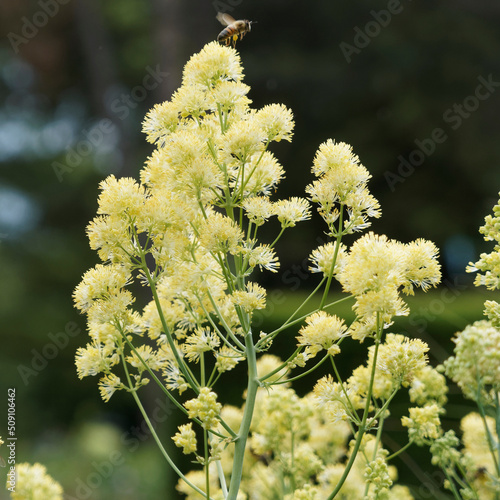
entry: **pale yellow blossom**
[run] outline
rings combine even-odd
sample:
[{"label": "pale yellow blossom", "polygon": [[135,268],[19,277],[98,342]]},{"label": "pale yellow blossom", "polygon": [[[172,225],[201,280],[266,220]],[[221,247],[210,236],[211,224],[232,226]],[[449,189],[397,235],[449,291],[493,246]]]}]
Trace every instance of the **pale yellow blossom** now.
[{"label": "pale yellow blossom", "polygon": [[15,487],[11,494],[11,500],[63,500],[63,490],[60,484],[51,477],[47,472],[46,467],[38,463],[32,465],[27,463],[17,463],[15,467],[16,478],[15,483]]}]

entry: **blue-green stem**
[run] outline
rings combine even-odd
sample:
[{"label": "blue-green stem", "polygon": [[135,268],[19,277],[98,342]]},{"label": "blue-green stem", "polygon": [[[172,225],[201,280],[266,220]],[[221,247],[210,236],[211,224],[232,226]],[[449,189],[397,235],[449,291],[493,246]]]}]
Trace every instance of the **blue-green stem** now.
[{"label": "blue-green stem", "polygon": [[[499,444],[495,442],[486,420],[486,413],[484,408],[483,401],[481,395],[481,389],[483,385],[480,380],[480,378],[478,375],[477,384],[478,389],[477,392],[477,405],[482,419],[485,432],[488,444],[489,449],[493,459],[497,475],[500,476],[499,461],[497,458],[497,453],[500,453]],[[498,419],[496,424],[498,430]],[[497,419],[499,415],[497,410]]]},{"label": "blue-green stem", "polygon": [[[358,418],[356,411],[343,382],[341,378],[337,368],[333,357],[331,357],[331,362],[337,381],[340,385],[341,387],[347,402],[349,406],[350,407],[345,409],[349,411],[350,418],[354,420]],[[352,430],[352,426],[351,424],[351,428]]]},{"label": "blue-green stem", "polygon": [[392,454],[387,457],[386,460],[388,462],[396,457],[402,453],[407,449],[413,444],[413,441],[409,441],[408,443]]},{"label": "blue-green stem", "polygon": [[[173,403],[184,413],[188,415],[187,411],[172,395],[151,369],[138,352],[133,345],[122,331],[120,331],[123,338],[126,341],[132,352],[134,352],[137,357],[141,363],[152,377],[155,382]],[[234,431],[221,419],[221,424],[229,433],[232,437],[236,437]],[[224,439],[227,437],[214,431],[211,433],[215,434]],[[192,420],[201,426],[202,422],[195,418]]]},{"label": "blue-green stem", "polygon": [[366,397],[366,401],[361,423],[358,429],[355,444],[352,450],[349,460],[337,485],[330,495],[326,500],[331,500],[335,497],[342,487],[350,472],[356,458],[358,452],[365,432],[367,428],[367,421],[369,413],[374,381],[375,379],[376,362],[380,343],[383,330],[379,313],[377,313],[377,334],[375,340],[375,346],[373,358],[373,362],[369,385]]},{"label": "blue-green stem", "polygon": [[[275,337],[282,331],[289,327],[299,323],[312,314],[320,309],[316,309],[303,315],[295,320],[292,320],[300,309],[304,307],[307,303],[313,296],[323,283],[324,279],[320,283],[316,288],[284,323],[278,328],[265,336],[257,342],[256,347],[258,349],[260,349],[262,345],[267,343]],[[344,301],[352,298],[351,294],[328,304],[323,307],[323,311]]]},{"label": "blue-green stem", "polygon": [[163,329],[170,347],[180,369],[186,380],[197,394],[199,391],[199,384],[194,379],[191,374],[187,369],[184,362],[180,356],[175,345],[172,334],[164,316],[159,297],[157,291],[155,281],[150,272],[145,259],[145,254],[142,250],[140,255],[141,259],[141,267],[147,279],[152,294]]},{"label": "blue-green stem", "polygon": [[288,378],[284,380],[280,380],[274,381],[268,385],[276,385],[283,384],[295,381],[300,379],[307,375],[315,370],[328,359],[329,355],[327,353],[324,357],[311,368],[304,372],[298,375],[291,378]]},{"label": "blue-green stem", "polygon": [[295,358],[298,353],[300,352],[301,348],[302,347],[297,347],[293,354],[289,357],[287,361],[284,362],[276,368],[259,378],[259,382],[263,383],[263,382],[285,368],[290,360]]},{"label": "blue-green stem", "polygon": [[290,326],[301,321],[309,315],[305,315],[292,322],[294,318],[298,313],[314,296],[323,284],[325,278],[323,278],[317,286],[302,303],[280,327],[267,335],[256,344],[256,349],[260,348],[262,344],[272,339],[280,332]]},{"label": "blue-green stem", "polygon": [[203,432],[204,443],[205,473],[205,480],[206,496],[207,500],[210,496],[210,482],[209,463],[208,458],[209,460],[208,439],[208,434],[206,429],[204,427]]},{"label": "blue-green stem", "polygon": [[[496,433],[497,439],[496,446],[498,457],[495,461],[497,474],[497,477],[500,478],[500,470],[499,466],[500,460],[500,408],[499,393],[495,391],[495,415]],[[497,498],[500,496],[497,492],[496,496]]]},{"label": "blue-green stem", "polygon": [[207,497],[203,491],[190,481],[187,478],[179,469],[166,451],[153,426],[137,394],[137,392],[133,387],[124,356],[122,353],[122,360],[126,376],[130,391],[157,445],[166,460],[170,466],[186,484],[207,499],[212,500],[211,497]]},{"label": "blue-green stem", "polygon": [[323,295],[320,303],[319,310],[323,309],[325,303],[329,292],[337,259],[341,241],[343,234],[342,228],[343,222],[343,205],[341,205],[339,216],[339,229],[337,233],[334,254],[332,261],[331,268],[329,271],[327,281]]},{"label": "blue-green stem", "polygon": [[229,490],[227,500],[236,500],[240,486],[242,475],[243,466],[246,443],[250,429],[255,403],[258,385],[256,358],[256,352],[252,337],[252,332],[250,331],[245,334],[245,341],[247,353],[248,373],[248,380],[245,406],[242,420],[235,443],[233,465]]}]

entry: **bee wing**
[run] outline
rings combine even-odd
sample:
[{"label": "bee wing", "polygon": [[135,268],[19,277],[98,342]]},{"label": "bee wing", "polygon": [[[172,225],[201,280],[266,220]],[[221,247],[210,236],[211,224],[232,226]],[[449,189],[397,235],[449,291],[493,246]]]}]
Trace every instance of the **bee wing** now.
[{"label": "bee wing", "polygon": [[231,16],[229,14],[225,13],[218,12],[216,17],[219,22],[225,26],[227,26],[235,22],[235,19]]}]

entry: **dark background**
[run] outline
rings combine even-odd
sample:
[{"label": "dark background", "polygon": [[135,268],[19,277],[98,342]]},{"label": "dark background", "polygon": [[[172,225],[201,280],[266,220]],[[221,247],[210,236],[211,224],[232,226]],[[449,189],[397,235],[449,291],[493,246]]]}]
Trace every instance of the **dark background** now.
[{"label": "dark background", "polygon": [[[445,286],[417,300],[412,317],[400,327],[427,340],[431,346],[430,359],[435,365],[452,353],[451,334],[481,316],[482,300],[493,297],[471,287],[471,278],[462,272],[466,264],[487,248],[477,230],[496,200],[500,189],[499,111],[500,107],[500,6],[488,0],[311,2],[249,0],[201,1],[2,0],[0,7],[0,326],[3,343],[0,356],[0,435],[5,436],[7,387],[16,387],[17,461],[43,462],[71,498],[136,499],[174,498],[172,480],[153,442],[141,429],[142,421],[128,396],[120,393],[105,405],[99,397],[95,379],[77,380],[73,359],[76,348],[86,344],[84,319],[72,308],[71,293],[84,272],[98,261],[85,236],[85,225],[95,216],[98,182],[110,174],[136,177],[151,150],[139,129],[147,109],[167,98],[179,86],[184,63],[222,30],[215,17],[218,10],[258,22],[238,46],[254,108],[273,102],[285,103],[295,114],[296,125],[293,143],[277,144],[273,149],[288,173],[277,195],[304,196],[304,188],[312,179],[310,168],[317,146],[328,138],[349,142],[373,176],[369,189],[381,202],[383,217],[373,223],[372,230],[406,242],[421,237],[433,240],[441,250]],[[323,233],[321,222],[315,219],[286,234],[281,250],[282,273],[273,281],[263,276],[267,286],[284,291],[290,302],[277,301],[274,321],[278,322],[316,281],[303,271],[305,259]],[[443,480],[431,470],[403,476],[417,498],[439,498],[437,492],[425,496]],[[464,405],[458,401],[449,408],[450,425],[455,427]],[[144,396],[150,409],[155,409],[157,394],[149,387]],[[177,425],[176,417],[163,408],[167,428]],[[411,451],[406,464],[415,472],[414,459]],[[300,391],[311,390],[306,381]]]}]

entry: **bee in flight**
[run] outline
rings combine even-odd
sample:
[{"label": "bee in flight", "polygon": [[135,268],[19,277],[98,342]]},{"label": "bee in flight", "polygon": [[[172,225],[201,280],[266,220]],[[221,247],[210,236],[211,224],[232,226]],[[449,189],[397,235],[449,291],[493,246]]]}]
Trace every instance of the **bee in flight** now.
[{"label": "bee in flight", "polygon": [[216,41],[223,42],[228,45],[232,42],[234,48],[239,35],[241,40],[246,33],[251,31],[251,24],[256,21],[240,20],[236,20],[228,14],[219,12],[216,17],[222,24],[226,26],[219,34]]}]

